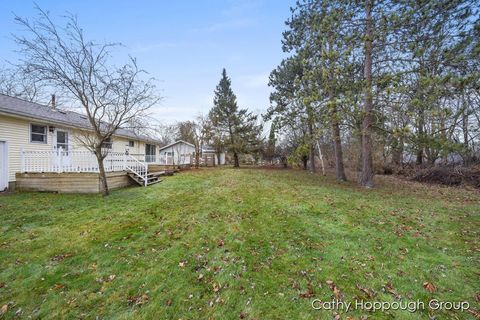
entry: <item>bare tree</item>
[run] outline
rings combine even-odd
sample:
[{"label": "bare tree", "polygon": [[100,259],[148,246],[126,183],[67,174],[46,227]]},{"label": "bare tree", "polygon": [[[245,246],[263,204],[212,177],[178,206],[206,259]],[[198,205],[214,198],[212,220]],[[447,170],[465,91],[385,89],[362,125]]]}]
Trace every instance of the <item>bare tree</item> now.
[{"label": "bare tree", "polygon": [[86,129],[79,139],[81,143],[95,154],[98,162],[101,185],[101,191],[104,196],[109,194],[108,186],[103,161],[107,155],[109,149],[105,147],[118,129],[135,123],[135,119],[144,117],[148,111],[159,99],[154,93],[155,87],[152,79],[143,80],[142,76],[145,72],[138,67],[135,59],[130,57],[130,62],[117,69],[109,63],[111,50],[120,45],[113,43],[98,43],[86,39],[83,31],[80,27],[75,16],[67,15],[65,26],[59,27],[52,21],[48,13],[37,6],[38,17],[32,21],[16,16],[15,20],[21,26],[25,28],[27,35],[14,35],[15,40],[24,56],[21,64],[25,71],[34,75],[43,82],[61,89],[73,101],[82,107],[88,118],[91,127]]},{"label": "bare tree", "polygon": [[25,72],[22,68],[18,68],[10,69],[4,68],[0,70],[0,93],[14,97],[20,98],[31,102],[35,101],[44,100],[48,101],[45,84],[42,82],[33,74]]},{"label": "bare tree", "polygon": [[208,117],[199,114],[194,121],[186,121],[177,123],[177,138],[179,139],[193,144],[195,148],[195,167],[198,168],[200,161],[200,155],[202,151],[202,147],[207,140],[211,131],[211,123]]},{"label": "bare tree", "polygon": [[153,129],[153,134],[160,143],[160,146],[165,146],[170,144],[174,142],[173,137],[175,137],[176,131],[177,129],[175,125],[161,124],[157,124]]}]

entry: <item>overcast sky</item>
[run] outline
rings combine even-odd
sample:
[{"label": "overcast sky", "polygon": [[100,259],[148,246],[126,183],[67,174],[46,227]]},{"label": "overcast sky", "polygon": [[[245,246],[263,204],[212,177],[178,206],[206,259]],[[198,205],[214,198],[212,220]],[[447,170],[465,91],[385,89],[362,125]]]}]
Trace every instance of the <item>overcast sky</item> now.
[{"label": "overcast sky", "polygon": [[[163,124],[192,119],[200,113],[207,113],[213,103],[213,92],[220,78],[222,67],[226,68],[241,107],[246,107],[258,113],[262,112],[268,107],[270,89],[267,85],[269,72],[282,60],[281,39],[285,26],[284,22],[290,15],[289,8],[294,4],[295,0],[248,0],[162,1],[122,1],[118,0],[70,1],[36,0],[37,4],[43,9],[49,11],[54,20],[62,22],[61,16],[66,12],[75,13],[88,38],[99,41],[120,42],[125,46],[114,56],[118,63],[126,60],[129,54],[137,58],[140,66],[157,79],[160,92],[164,99],[153,112]],[[0,1],[0,59],[14,61],[18,56],[11,34],[21,32],[20,27],[14,23],[14,14],[32,19],[36,15],[33,1]]]}]

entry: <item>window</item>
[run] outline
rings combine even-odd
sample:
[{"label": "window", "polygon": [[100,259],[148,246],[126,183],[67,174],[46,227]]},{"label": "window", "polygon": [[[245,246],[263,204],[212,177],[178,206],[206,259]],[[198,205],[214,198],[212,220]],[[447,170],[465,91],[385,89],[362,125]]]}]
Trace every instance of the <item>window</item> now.
[{"label": "window", "polygon": [[47,126],[31,124],[30,132],[31,136],[30,141],[33,143],[47,143]]},{"label": "window", "polygon": [[130,147],[134,147],[134,142],[135,141],[131,140],[130,139],[128,147],[129,146]]},{"label": "window", "polygon": [[57,136],[57,149],[61,149],[60,148],[64,151],[68,151],[68,132],[64,131],[57,130],[56,134]]},{"label": "window", "polygon": [[145,146],[145,155],[146,162],[155,162],[156,160],[156,147],[155,145],[147,144]]},{"label": "window", "polygon": [[102,148],[109,149],[113,148],[112,147],[112,139],[110,138],[106,139],[102,144]]}]

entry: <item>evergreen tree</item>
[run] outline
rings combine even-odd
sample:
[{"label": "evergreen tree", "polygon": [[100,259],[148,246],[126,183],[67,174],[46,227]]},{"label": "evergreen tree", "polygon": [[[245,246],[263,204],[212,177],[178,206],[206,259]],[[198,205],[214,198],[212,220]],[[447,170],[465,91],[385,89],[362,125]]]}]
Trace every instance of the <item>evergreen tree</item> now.
[{"label": "evergreen tree", "polygon": [[234,160],[234,166],[239,168],[239,155],[243,153],[257,152],[259,148],[260,138],[262,126],[257,124],[257,116],[245,109],[239,109],[237,104],[236,97],[231,88],[231,81],[224,68],[222,72],[222,77],[214,92],[214,106],[210,111],[209,115],[212,125],[213,139],[217,144],[221,143],[227,151],[232,153]]}]

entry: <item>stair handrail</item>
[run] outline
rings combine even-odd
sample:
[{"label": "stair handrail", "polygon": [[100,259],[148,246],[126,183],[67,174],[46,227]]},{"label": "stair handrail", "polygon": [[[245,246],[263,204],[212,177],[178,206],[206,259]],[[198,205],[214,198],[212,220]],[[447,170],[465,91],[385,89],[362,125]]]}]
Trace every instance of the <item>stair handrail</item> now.
[{"label": "stair handrail", "polygon": [[138,164],[144,168],[143,172],[144,172],[143,176],[141,172],[137,172],[134,168],[128,165],[126,161],[125,166],[125,168],[129,170],[144,180],[144,186],[147,186],[148,184],[148,164],[143,162],[142,162],[136,158],[128,154],[125,154],[127,158],[133,160]]}]

